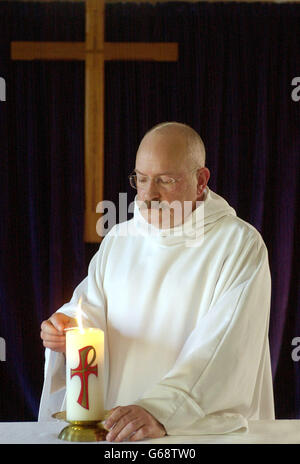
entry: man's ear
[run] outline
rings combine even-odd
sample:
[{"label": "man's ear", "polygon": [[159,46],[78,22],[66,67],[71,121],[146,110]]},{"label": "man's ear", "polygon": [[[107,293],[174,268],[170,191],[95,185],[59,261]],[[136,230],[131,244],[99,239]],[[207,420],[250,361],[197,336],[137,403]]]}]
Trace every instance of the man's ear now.
[{"label": "man's ear", "polygon": [[204,167],[199,170],[198,176],[197,195],[200,196],[201,196],[203,192],[206,187],[210,177],[210,172],[208,168]]}]

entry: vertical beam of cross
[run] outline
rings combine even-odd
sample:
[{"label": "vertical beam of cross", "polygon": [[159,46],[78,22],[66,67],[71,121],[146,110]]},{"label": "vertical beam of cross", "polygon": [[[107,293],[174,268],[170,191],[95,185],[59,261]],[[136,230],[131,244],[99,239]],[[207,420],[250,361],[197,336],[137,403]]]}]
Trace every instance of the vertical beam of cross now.
[{"label": "vertical beam of cross", "polygon": [[86,4],[86,37],[85,76],[85,221],[84,238],[86,242],[95,242],[99,241],[99,237],[96,232],[96,225],[97,219],[96,210],[96,206],[99,201],[103,199],[104,167],[104,82],[105,78],[104,73],[104,1],[90,0]]}]

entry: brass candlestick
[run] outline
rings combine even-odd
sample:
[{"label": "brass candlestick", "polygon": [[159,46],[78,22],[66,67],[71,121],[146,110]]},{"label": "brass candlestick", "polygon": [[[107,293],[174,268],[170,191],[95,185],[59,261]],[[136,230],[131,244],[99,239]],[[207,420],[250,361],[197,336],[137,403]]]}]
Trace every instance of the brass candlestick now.
[{"label": "brass candlestick", "polygon": [[71,424],[66,427],[59,433],[58,438],[62,440],[74,442],[90,442],[105,441],[108,432],[102,423],[106,416],[105,413],[103,420],[99,421],[68,421],[66,418],[66,411],[62,411],[56,413],[52,415],[53,418],[67,422]]}]

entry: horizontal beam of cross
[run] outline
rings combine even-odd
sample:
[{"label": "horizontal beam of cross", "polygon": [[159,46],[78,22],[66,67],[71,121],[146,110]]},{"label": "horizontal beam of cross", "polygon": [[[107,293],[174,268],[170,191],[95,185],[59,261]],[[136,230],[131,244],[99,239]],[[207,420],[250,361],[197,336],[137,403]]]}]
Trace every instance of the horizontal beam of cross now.
[{"label": "horizontal beam of cross", "polygon": [[[157,61],[172,62],[178,60],[178,44],[166,42],[147,43],[141,42],[123,42],[121,43],[107,42],[104,45],[104,50],[93,50],[90,52],[100,54],[104,53],[104,61],[134,60],[141,61]],[[14,60],[22,60],[26,61],[39,60],[43,60],[84,61],[88,52],[85,42],[33,42],[28,41],[24,42],[11,42],[11,58]]]}]

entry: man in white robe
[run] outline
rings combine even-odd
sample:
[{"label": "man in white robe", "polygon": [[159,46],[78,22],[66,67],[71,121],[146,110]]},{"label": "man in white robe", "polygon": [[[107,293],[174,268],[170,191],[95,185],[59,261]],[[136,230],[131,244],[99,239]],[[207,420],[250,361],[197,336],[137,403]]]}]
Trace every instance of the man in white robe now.
[{"label": "man in white robe", "polygon": [[205,166],[205,150],[202,140],[191,127],[178,123],[163,123],[150,130],[142,140],[137,153],[135,171],[130,180],[137,189],[134,218],[116,226],[107,234],[89,265],[88,275],[75,290],[72,299],[47,320],[42,323],[41,334],[46,351],[45,378],[40,407],[39,420],[49,419],[52,413],[64,408],[65,384],[65,337],[63,328],[74,325],[77,302],[82,296],[84,325],[102,328],[105,334],[105,408],[111,411],[105,425],[110,431],[107,437],[108,441],[137,440],[166,435],[218,434],[247,429],[248,419],[274,419],[273,393],[268,336],[271,286],[267,250],[260,234],[254,227],[237,217],[233,208],[221,197],[207,188],[210,172]]}]

